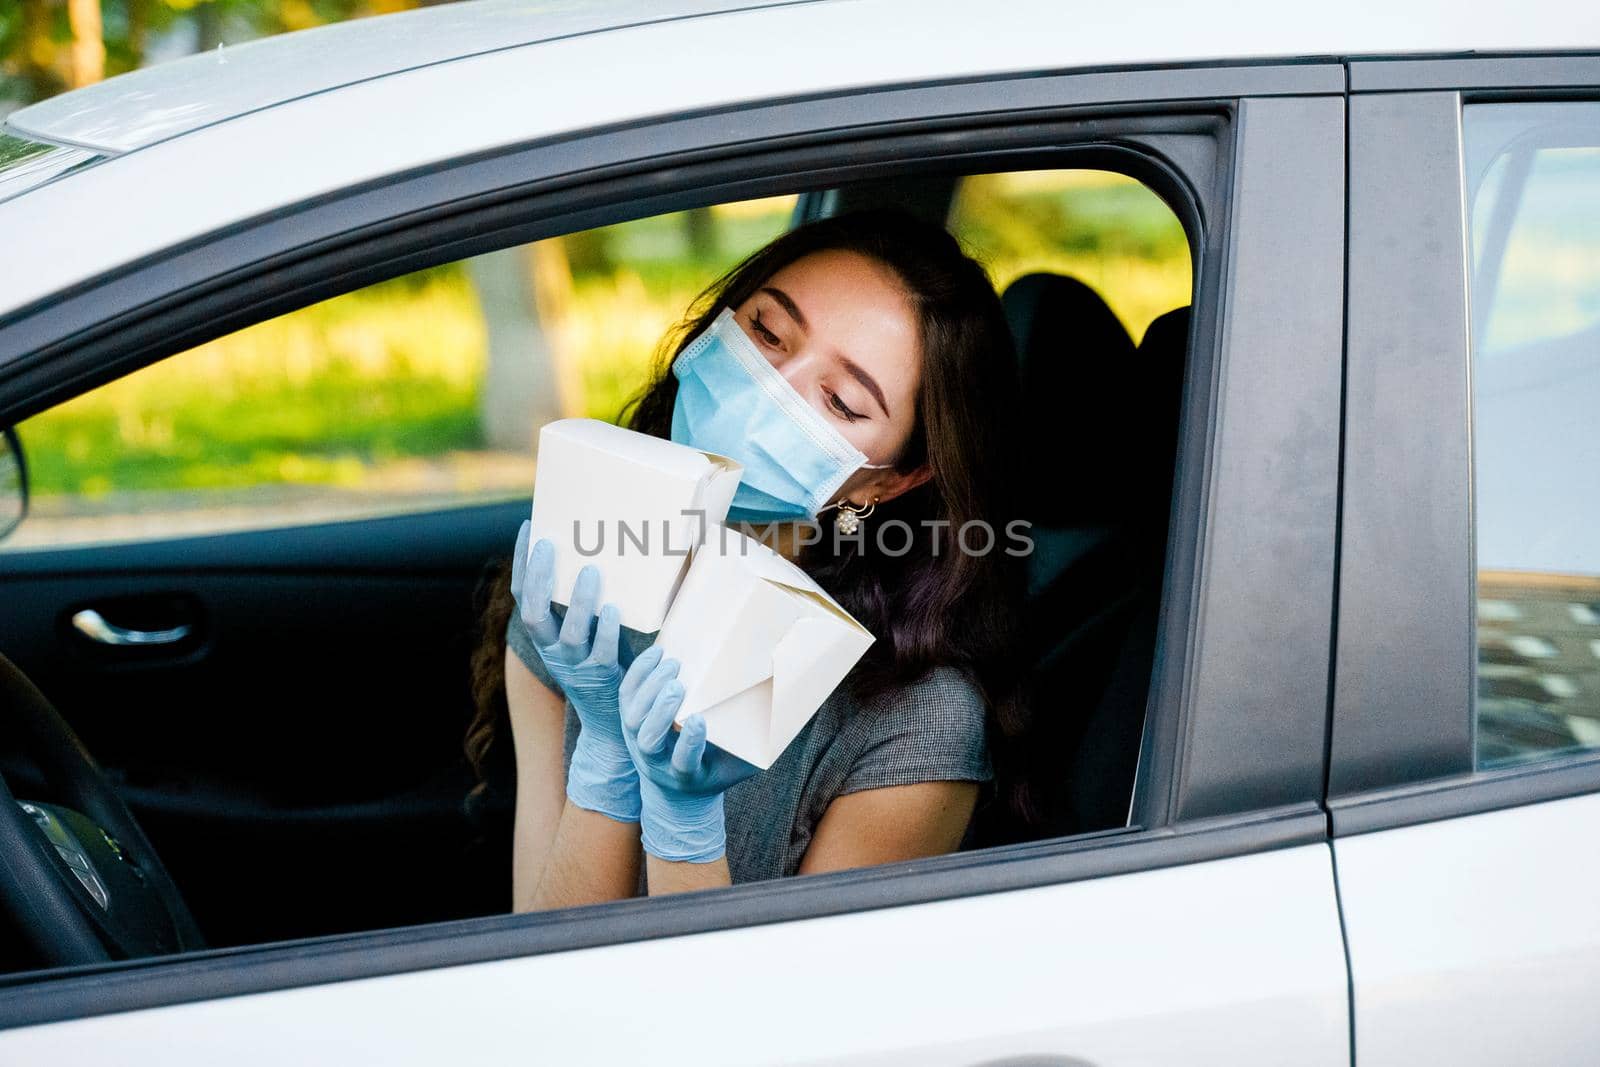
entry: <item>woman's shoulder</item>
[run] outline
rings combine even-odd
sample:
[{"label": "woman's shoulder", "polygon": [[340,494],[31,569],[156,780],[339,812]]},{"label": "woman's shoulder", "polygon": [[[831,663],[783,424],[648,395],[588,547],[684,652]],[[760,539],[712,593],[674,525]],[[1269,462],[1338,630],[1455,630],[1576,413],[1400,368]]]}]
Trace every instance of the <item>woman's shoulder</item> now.
[{"label": "woman's shoulder", "polygon": [[987,710],[984,694],[968,672],[948,663],[931,666],[917,679],[889,687],[864,702],[858,710],[863,725],[872,720],[883,726],[899,723],[919,723],[925,726],[938,725],[958,726],[983,723]]},{"label": "woman's shoulder", "polygon": [[983,780],[993,775],[986,743],[987,706],[980,688],[966,672],[954,666],[942,665],[933,667],[913,681],[890,687],[852,709],[847,728],[855,735],[857,758],[846,786],[853,788],[944,778]]}]

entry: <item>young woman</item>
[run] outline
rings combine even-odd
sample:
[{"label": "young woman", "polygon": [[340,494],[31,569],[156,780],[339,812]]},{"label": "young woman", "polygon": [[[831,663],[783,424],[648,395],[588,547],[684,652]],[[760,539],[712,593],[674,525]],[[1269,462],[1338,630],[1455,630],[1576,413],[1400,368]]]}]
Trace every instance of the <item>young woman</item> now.
[{"label": "young woman", "polygon": [[[772,766],[762,772],[710,745],[698,716],[671,728],[684,691],[647,636],[619,629],[593,568],[586,568],[564,617],[549,604],[553,547],[543,540],[529,552],[525,522],[511,560],[494,571],[473,672],[477,710],[466,748],[487,789],[514,770],[513,910],[541,909],[867,865],[954,851],[964,845],[976,806],[997,804],[1024,821],[1032,815],[1026,785],[1011,773],[1025,715],[1015,654],[1023,551],[1010,526],[1015,463],[1008,429],[1017,409],[1014,355],[999,301],[984,272],[944,230],[894,210],[846,214],[795,228],[761,249],[709,287],[663,346],[663,366],[633,406],[630,428],[732,456],[747,468],[730,517],[803,568],[877,638],[868,652]],[[509,721],[515,766],[502,741]]]}]

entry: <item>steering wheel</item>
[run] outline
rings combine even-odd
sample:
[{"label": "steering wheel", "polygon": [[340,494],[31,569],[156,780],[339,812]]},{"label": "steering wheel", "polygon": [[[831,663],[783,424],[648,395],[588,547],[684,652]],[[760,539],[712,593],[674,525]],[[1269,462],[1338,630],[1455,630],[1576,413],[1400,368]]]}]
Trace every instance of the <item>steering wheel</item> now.
[{"label": "steering wheel", "polygon": [[73,731],[38,688],[5,656],[0,653],[0,705],[7,749],[32,760],[61,804],[18,801],[0,774],[0,906],[9,914],[19,934],[45,965],[73,965],[204,948],[200,931],[172,879],[130,811]]}]

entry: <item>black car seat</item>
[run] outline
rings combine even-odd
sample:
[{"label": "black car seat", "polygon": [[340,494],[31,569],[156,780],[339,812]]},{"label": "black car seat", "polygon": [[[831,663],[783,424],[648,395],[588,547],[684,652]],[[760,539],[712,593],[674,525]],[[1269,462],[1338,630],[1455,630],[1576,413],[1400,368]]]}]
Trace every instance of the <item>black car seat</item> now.
[{"label": "black car seat", "polygon": [[[1133,432],[1127,443],[1129,479],[1139,487],[1131,494],[1123,528],[1122,587],[1114,605],[1105,612],[1098,634],[1065,633],[1050,652],[1053,658],[1040,663],[1037,714],[1047,714],[1052,693],[1070,694],[1072,699],[1057,706],[1068,713],[1065,724],[1070,743],[1055,834],[1086,833],[1126,825],[1143,733],[1148,692],[1154,664],[1156,629],[1160,610],[1190,311],[1183,307],[1160,317],[1148,329],[1137,350],[1135,364],[1140,378],[1139,413],[1129,424]],[[1092,700],[1080,700],[1076,694],[1094,695],[1096,690],[1077,687],[1075,681],[1085,667],[1075,643],[1094,648],[1105,680]]]},{"label": "black car seat", "polygon": [[1084,554],[1092,551],[1111,532],[1098,522],[1109,511],[1098,501],[1116,485],[1115,472],[1086,464],[1064,469],[1061,461],[1075,456],[1099,454],[1104,439],[1099,398],[1124,391],[1119,379],[1127,374],[1136,348],[1120,321],[1094,288],[1072,277],[1037,272],[1015,280],[1003,293],[1002,302],[1016,346],[1023,407],[1021,437],[1025,493],[1029,478],[1041,478],[1027,504],[1035,550],[1028,560],[1029,596],[1049,587]]},{"label": "black car seat", "polygon": [[1138,755],[1159,607],[1187,327],[1187,308],[1155,321],[1138,347],[1094,289],[1065,275],[1032,274],[1009,286],[1002,297],[1016,343],[1023,391],[1026,509],[1035,548],[1029,559],[1024,631],[1030,661],[1033,726],[1025,748],[1046,825],[1027,829],[993,804],[970,835],[974,846],[1084,832],[1124,825]]}]

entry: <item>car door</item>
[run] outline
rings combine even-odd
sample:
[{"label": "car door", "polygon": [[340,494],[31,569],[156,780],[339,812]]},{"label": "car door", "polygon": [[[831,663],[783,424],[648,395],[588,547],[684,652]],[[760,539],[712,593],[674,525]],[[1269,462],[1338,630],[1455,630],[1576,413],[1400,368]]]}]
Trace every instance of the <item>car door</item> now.
[{"label": "car door", "polygon": [[[978,171],[1092,158],[1137,172],[1165,190],[1189,229],[1198,272],[1158,645],[1129,825],[1119,830],[689,894],[15,977],[0,1010],[0,1058],[85,1063],[114,1047],[121,1062],[414,1062],[530,1055],[555,1062],[886,1062],[1213,1063],[1348,1063],[1347,975],[1322,798],[1332,609],[1343,271],[1344,69],[1336,64],[1295,64],[984,80],[741,108],[738,123],[685,117],[569,138],[394,179],[378,201],[357,191],[259,221],[254,243],[230,233],[205,270],[237,269],[209,307],[170,307],[140,332],[142,354],[101,348],[104,359],[150,359],[202,311],[223,323],[272,286],[286,302],[328,283],[304,242],[340,231],[341,283],[618,217],[795,189],[797,174],[823,188],[899,171]],[[6,380],[5,411],[19,410],[61,384],[37,364]],[[440,207],[425,226],[384,225],[419,201]],[[120,160],[130,171],[163,164],[161,147]],[[1041,478],[1083,456],[1036,456]],[[87,313],[87,301],[47,312],[61,322]],[[859,131],[841,144],[844,117]]]},{"label": "car door", "polygon": [[[462,865],[500,864],[470,847],[474,835],[460,801],[471,780],[460,747],[471,705],[466,668],[473,641],[475,587],[485,560],[499,554],[527,506],[525,502],[343,521],[0,552],[0,581],[6,588],[5,653],[41,687],[109,771],[174,874],[213,944],[232,944],[490,913],[504,902],[481,891],[493,878],[461,878]],[[13,758],[3,769],[18,795],[40,796],[37,771]],[[175,635],[171,644],[129,644],[148,633]],[[379,903],[365,887],[375,881],[397,887]]]},{"label": "car door", "polygon": [[1350,953],[1356,1062],[1368,1067],[1430,1059],[1457,1064],[1589,1062],[1600,1042],[1591,996],[1600,983],[1600,926],[1591,891],[1600,872],[1592,832],[1600,811],[1600,549],[1595,523],[1600,351],[1600,60],[1570,57],[1353,64],[1350,121],[1349,355],[1338,651],[1329,789],[1336,861]]}]

